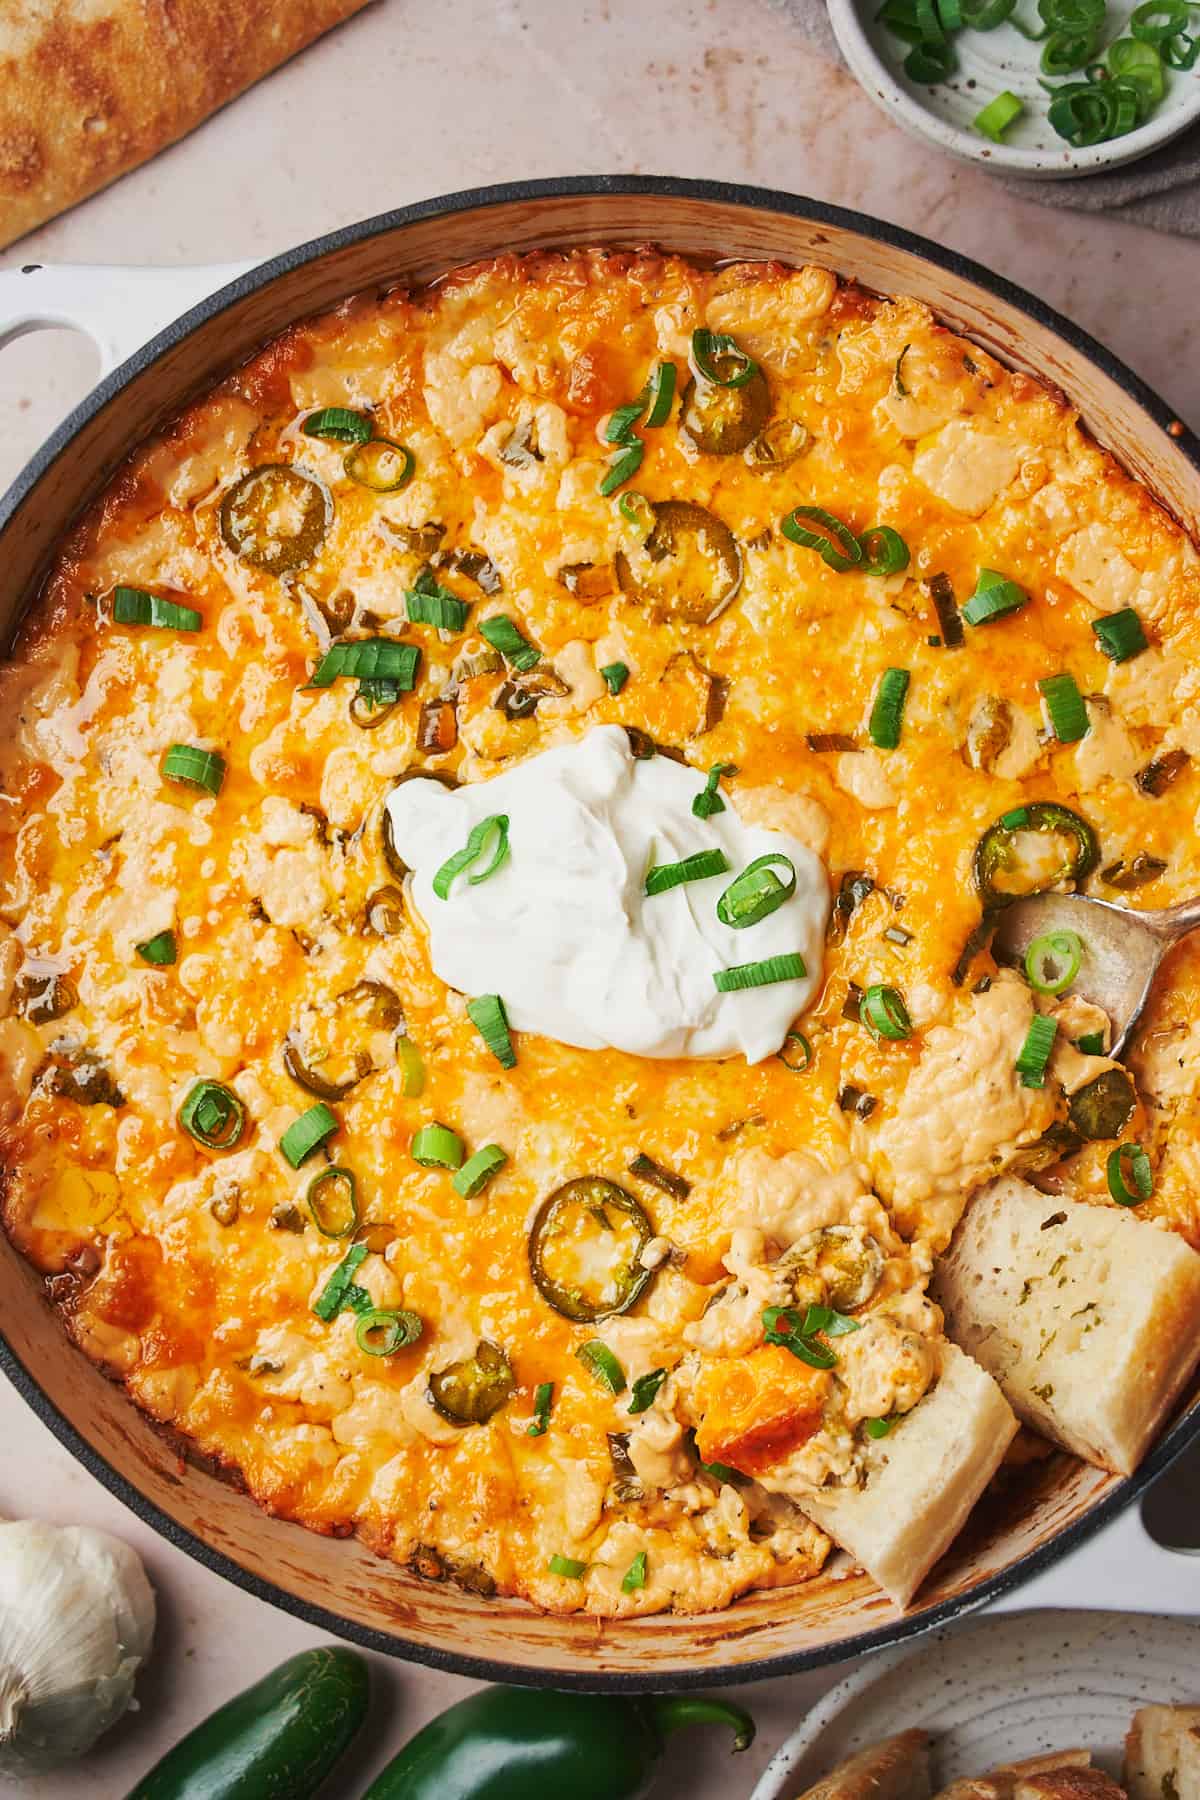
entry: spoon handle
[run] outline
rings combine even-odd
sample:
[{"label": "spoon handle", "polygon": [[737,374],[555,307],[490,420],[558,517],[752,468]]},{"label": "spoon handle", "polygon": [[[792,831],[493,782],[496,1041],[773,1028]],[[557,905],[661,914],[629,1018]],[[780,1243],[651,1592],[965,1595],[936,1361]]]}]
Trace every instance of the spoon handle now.
[{"label": "spoon handle", "polygon": [[1142,919],[1165,944],[1173,943],[1200,927],[1200,896],[1148,914],[1143,914]]}]

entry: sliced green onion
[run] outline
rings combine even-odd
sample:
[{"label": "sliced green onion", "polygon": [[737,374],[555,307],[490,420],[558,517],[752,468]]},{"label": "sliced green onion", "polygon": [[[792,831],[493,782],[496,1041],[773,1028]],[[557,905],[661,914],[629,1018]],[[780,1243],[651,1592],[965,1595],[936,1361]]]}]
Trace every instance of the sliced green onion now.
[{"label": "sliced green onion", "polygon": [[1102,1030],[1083,1034],[1076,1042],[1077,1049],[1084,1055],[1104,1055],[1104,1034]]},{"label": "sliced green onion", "polygon": [[628,681],[630,672],[627,665],[619,661],[602,667],[599,672],[606,684],[611,695],[615,697],[619,695]]},{"label": "sliced green onion", "polygon": [[935,0],[912,0],[913,17],[919,36],[918,41],[933,44],[939,44],[945,41],[947,35]]},{"label": "sliced green onion", "polygon": [[659,363],[649,381],[647,393],[648,404],[643,427],[650,429],[659,428],[667,422],[677,385],[677,374],[676,365],[671,361]]},{"label": "sliced green onion", "polygon": [[401,1071],[401,1093],[404,1098],[419,1097],[425,1086],[425,1068],[420,1052],[412,1039],[406,1036],[402,1036],[396,1040],[396,1058]]},{"label": "sliced green onion", "polygon": [[1086,66],[1094,56],[1098,41],[1095,33],[1053,32],[1045,42],[1040,59],[1040,69],[1044,75],[1054,78],[1062,77]]},{"label": "sliced green onion", "polygon": [[376,437],[349,450],[343,460],[344,470],[350,479],[373,492],[384,494],[395,492],[405,487],[415,471],[415,458],[407,447],[387,438]]},{"label": "sliced green onion", "polygon": [[880,748],[895,749],[899,746],[903,711],[911,677],[907,669],[889,668],[882,675],[873,703],[868,728],[872,742]]},{"label": "sliced green onion", "polygon": [[763,1310],[764,1342],[782,1347],[812,1368],[827,1370],[836,1367],[839,1359],[834,1351],[826,1343],[819,1341],[817,1334],[823,1331],[827,1334],[836,1319],[842,1321],[841,1329],[857,1330],[860,1326],[828,1308],[810,1306],[803,1317],[795,1308],[775,1304]]},{"label": "sliced green onion", "polygon": [[170,966],[176,962],[176,942],[173,930],[164,930],[151,938],[135,946],[136,953],[147,963],[154,966]]},{"label": "sliced green onion", "polygon": [[1116,1203],[1123,1206],[1135,1206],[1150,1198],[1153,1191],[1153,1176],[1148,1155],[1142,1147],[1133,1142],[1127,1142],[1114,1149],[1108,1156],[1106,1166],[1107,1184],[1111,1196]]},{"label": "sliced green onion", "polygon": [[551,1382],[542,1382],[536,1387],[533,1401],[534,1419],[527,1428],[527,1435],[534,1437],[544,1435],[548,1428],[553,1399],[554,1388]]},{"label": "sliced green onion", "polygon": [[467,1013],[490,1051],[505,1069],[515,1067],[517,1059],[503,1001],[498,994],[478,996],[467,1003]]},{"label": "sliced green onion", "polygon": [[777,1053],[777,1059],[789,1070],[796,1073],[804,1073],[811,1067],[813,1060],[813,1051],[810,1041],[803,1033],[791,1030],[785,1036],[783,1047]]},{"label": "sliced green onion", "polygon": [[1161,52],[1164,60],[1171,69],[1185,72],[1193,70],[1200,56],[1200,37],[1194,37],[1186,32],[1181,32],[1161,45]]},{"label": "sliced green onion", "polygon": [[355,678],[365,682],[384,681],[392,683],[401,691],[411,691],[414,686],[421,653],[418,646],[392,639],[375,638],[336,643],[324,654],[308,684],[311,689],[325,688],[341,677]]},{"label": "sliced green onion", "polygon": [[348,1302],[355,1275],[368,1253],[368,1247],[364,1244],[356,1244],[351,1246],[343,1260],[334,1269],[312,1309],[313,1313],[324,1322],[330,1323]]},{"label": "sliced green onion", "polygon": [[666,1369],[658,1368],[636,1379],[633,1384],[630,1401],[627,1411],[631,1414],[639,1414],[647,1410],[653,1403],[667,1376]]},{"label": "sliced green onion", "polygon": [[687,1179],[656,1161],[644,1152],[639,1151],[628,1164],[630,1173],[650,1183],[680,1201],[686,1200],[690,1193],[692,1185]]},{"label": "sliced green onion", "polygon": [[691,882],[712,878],[728,871],[729,863],[723,852],[718,849],[706,849],[692,854],[679,861],[653,865],[647,870],[644,883],[644,895],[651,897]]},{"label": "sliced green onion", "polygon": [[637,400],[615,408],[610,415],[604,433],[604,440],[612,445],[624,446],[637,441],[634,429],[644,410],[645,394]]},{"label": "sliced green onion", "polygon": [[1190,18],[1190,7],[1181,0],[1146,0],[1145,4],[1135,7],[1127,26],[1133,38],[1154,44],[1159,44],[1177,35],[1188,27]]},{"label": "sliced green onion", "polygon": [[691,809],[695,817],[707,818],[725,810],[725,803],[717,788],[722,776],[733,772],[734,764],[717,764],[710,767],[704,789],[693,799]]},{"label": "sliced green onion", "polygon": [[1062,929],[1040,935],[1031,942],[1025,955],[1025,972],[1030,985],[1036,992],[1054,995],[1062,993],[1073,983],[1079,971],[1084,953],[1084,943],[1075,931]]},{"label": "sliced green onion", "polygon": [[654,514],[652,505],[641,492],[631,491],[619,497],[618,509],[627,523],[647,533],[653,528]]},{"label": "sliced green onion", "polygon": [[1148,642],[1138,614],[1131,608],[1126,607],[1092,622],[1092,629],[1104,653],[1114,662],[1128,660],[1148,647]]},{"label": "sliced green onion", "polygon": [[1080,31],[1102,25],[1106,12],[1106,0],[1038,0],[1038,10],[1048,28],[1053,31]]},{"label": "sliced green onion", "polygon": [[860,1019],[876,1039],[899,1041],[907,1039],[912,1033],[912,1022],[900,992],[893,987],[882,984],[872,984],[864,992],[860,1006]]},{"label": "sliced green onion", "polygon": [[622,1579],[622,1590],[626,1595],[645,1587],[647,1578],[647,1552],[643,1550],[638,1552]]},{"label": "sliced green onion", "polygon": [[640,439],[635,438],[612,459],[606,472],[599,484],[599,493],[605,497],[611,496],[616,490],[639,472],[646,448]]},{"label": "sliced green onion", "polygon": [[807,972],[803,957],[798,953],[784,953],[762,960],[712,972],[714,984],[719,992],[731,992],[751,989],[803,978]]},{"label": "sliced green onion", "polygon": [[1023,1087],[1038,1088],[1044,1086],[1047,1068],[1058,1030],[1057,1021],[1045,1015],[1035,1014],[1030,1024],[1022,1047],[1014,1066]]},{"label": "sliced green onion", "polygon": [[585,1343],[575,1351],[576,1357],[601,1385],[614,1395],[618,1395],[624,1391],[627,1384],[624,1370],[613,1352],[598,1338]]},{"label": "sliced green onion", "polygon": [[465,1151],[462,1141],[456,1133],[442,1124],[436,1122],[422,1127],[413,1135],[410,1150],[413,1160],[423,1167],[431,1168],[438,1167],[456,1171],[463,1166]]},{"label": "sliced green onion", "polygon": [[1052,727],[1058,740],[1063,743],[1074,743],[1086,736],[1090,728],[1086,707],[1073,676],[1065,672],[1038,680],[1038,688],[1043,696]]},{"label": "sliced green onion", "polygon": [[905,344],[898,356],[895,363],[893,373],[893,384],[896,394],[902,398],[910,397],[910,391],[904,383],[902,374],[904,361],[911,348],[911,344]]},{"label": "sliced green onion", "polygon": [[736,342],[732,336],[701,329],[693,331],[691,347],[692,360],[696,370],[706,381],[718,387],[736,389],[748,384],[758,372],[758,365]]},{"label": "sliced green onion", "polygon": [[509,819],[507,815],[489,815],[472,828],[465,847],[446,860],[435,873],[432,883],[433,892],[442,900],[448,900],[454,880],[487,855],[485,867],[469,876],[469,885],[478,885],[499,871],[507,861],[510,855],[508,836]]},{"label": "sliced green onion", "polygon": [[[1161,57],[1154,43],[1133,38],[1118,38],[1107,50],[1107,62],[1113,76],[1132,85],[1138,96],[1140,113],[1144,116],[1163,98],[1165,91],[1165,76]],[[1110,135],[1122,135],[1115,125]]]},{"label": "sliced green onion", "polygon": [[714,1479],[727,1485],[734,1485],[742,1479],[739,1472],[728,1465],[717,1461],[708,1463],[700,1462],[699,1467]]},{"label": "sliced green onion", "polygon": [[508,1160],[507,1154],[497,1145],[489,1144],[473,1154],[453,1176],[452,1185],[463,1198],[471,1199],[480,1193]]},{"label": "sliced green onion", "polygon": [[860,569],[862,573],[869,576],[886,577],[903,572],[910,563],[910,551],[904,539],[892,528],[885,526],[873,526],[861,535],[860,542],[864,559]]},{"label": "sliced green onion", "polygon": [[[772,852],[754,860],[741,872],[720,897],[717,904],[717,915],[721,922],[733,929],[742,929],[755,925],[775,912],[791,897],[796,887],[796,869],[790,858],[779,852]],[[774,872],[775,866],[785,869],[788,873],[783,881]]]},{"label": "sliced green onion", "polygon": [[298,1169],[311,1154],[331,1138],[339,1130],[339,1121],[326,1104],[321,1102],[309,1108],[290,1124],[279,1141],[279,1147],[285,1158],[293,1168]]},{"label": "sliced green onion", "polygon": [[[799,506],[780,522],[782,533],[793,543],[816,550],[829,567],[836,572],[843,572],[862,564],[864,552],[860,541],[845,523],[824,509],[816,506]],[[811,521],[810,526],[801,521]]]},{"label": "sliced green onion", "polygon": [[905,58],[903,66],[906,73],[914,83],[931,84],[945,80],[957,68],[957,57],[950,41],[945,39],[941,43],[931,40],[915,45]]},{"label": "sliced green onion", "polygon": [[423,1322],[417,1314],[407,1309],[391,1310],[373,1309],[358,1316],[355,1333],[357,1345],[365,1354],[377,1357],[385,1357],[393,1355],[417,1342],[424,1332]]},{"label": "sliced green onion", "polygon": [[226,767],[224,758],[218,753],[183,744],[176,743],[169,747],[164,757],[162,766],[164,778],[185,785],[198,787],[214,796],[218,795],[224,782]]},{"label": "sliced green onion", "polygon": [[1002,90],[974,117],[973,124],[975,129],[997,143],[1003,142],[1004,135],[1024,110],[1024,103],[1009,90]]},{"label": "sliced green onion", "polygon": [[304,434],[311,437],[357,444],[366,443],[372,436],[373,428],[370,419],[364,414],[358,411],[336,406],[319,409],[307,416],[302,427]]},{"label": "sliced green onion", "polygon": [[548,1568],[551,1573],[562,1578],[577,1580],[582,1578],[587,1572],[587,1563],[556,1553],[549,1558]]},{"label": "sliced green onion", "polygon": [[975,591],[962,609],[962,617],[969,623],[976,626],[988,623],[1017,611],[1028,602],[1029,594],[1015,582],[994,570],[982,567],[978,573]]},{"label": "sliced green onion", "polygon": [[194,1084],[185,1098],[178,1115],[180,1126],[197,1142],[207,1149],[227,1151],[235,1147],[242,1137],[246,1120],[245,1107],[239,1096],[223,1084],[209,1080],[201,1080]]},{"label": "sliced green onion", "polygon": [[524,637],[511,618],[505,615],[493,615],[479,623],[479,632],[491,646],[502,654],[510,665],[519,672],[525,672],[541,661],[541,652]]},{"label": "sliced green onion", "polygon": [[949,34],[962,28],[964,22],[961,0],[936,0],[936,11],[943,33]]},{"label": "sliced green onion", "polygon": [[357,1227],[360,1221],[356,1178],[351,1170],[332,1164],[316,1175],[307,1188],[306,1200],[319,1232],[325,1237],[339,1239],[350,1235]]},{"label": "sliced green onion", "polygon": [[870,1439],[878,1440],[887,1436],[896,1422],[895,1417],[877,1417],[865,1419],[864,1428],[867,1435]]},{"label": "sliced green onion", "polygon": [[203,620],[200,612],[137,588],[119,585],[114,589],[113,604],[113,618],[116,623],[142,625],[187,632],[201,630]]},{"label": "sliced green onion", "polygon": [[441,629],[457,632],[465,627],[470,611],[470,604],[444,589],[431,579],[425,586],[419,584],[404,592],[409,622],[429,624]]}]

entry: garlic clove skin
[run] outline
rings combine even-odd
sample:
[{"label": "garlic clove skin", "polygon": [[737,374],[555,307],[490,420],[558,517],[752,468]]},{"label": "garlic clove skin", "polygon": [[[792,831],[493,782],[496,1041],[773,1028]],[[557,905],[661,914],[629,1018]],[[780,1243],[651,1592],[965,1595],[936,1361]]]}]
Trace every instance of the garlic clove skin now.
[{"label": "garlic clove skin", "polygon": [[0,1521],[0,1777],[21,1779],[83,1754],[132,1704],[135,1677],[151,1647],[155,1623],[155,1598],[140,1559],[127,1545],[103,1532],[31,1521]]}]

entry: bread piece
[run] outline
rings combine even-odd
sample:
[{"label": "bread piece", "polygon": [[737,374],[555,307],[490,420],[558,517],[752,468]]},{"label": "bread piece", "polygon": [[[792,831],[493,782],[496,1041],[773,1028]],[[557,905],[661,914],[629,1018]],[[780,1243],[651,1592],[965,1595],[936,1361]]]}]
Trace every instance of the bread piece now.
[{"label": "bread piece", "polygon": [[870,1442],[868,1478],[860,1489],[837,1489],[796,1499],[799,1507],[862,1565],[899,1605],[906,1605],[931,1567],[950,1545],[1002,1459],[1019,1425],[995,1381],[953,1345],[943,1345],[940,1378],[912,1412],[899,1421],[885,1438]]},{"label": "bread piece", "polygon": [[1123,1781],[1131,1800],[1200,1800],[1200,1707],[1150,1705],[1135,1713],[1126,1740]]},{"label": "bread piece", "polygon": [[368,0],[22,0],[0,7],[0,247],[149,159]]},{"label": "bread piece", "polygon": [[929,1733],[913,1728],[867,1748],[846,1760],[804,1793],[799,1800],[929,1800],[930,1784],[928,1757]]},{"label": "bread piece", "polygon": [[1200,1359],[1200,1257],[1179,1237],[1116,1207],[1085,1205],[1042,1194],[1019,1180],[1003,1177],[977,1193],[936,1270],[932,1293],[945,1311],[947,1334],[996,1378],[1016,1412],[1033,1428],[1089,1461],[1126,1475],[1133,1472]]},{"label": "bread piece", "polygon": [[1016,1781],[1024,1776],[1067,1767],[1088,1767],[1091,1762],[1091,1752],[1082,1748],[1072,1748],[1067,1750],[1047,1752],[996,1768],[983,1776],[975,1778],[963,1778],[951,1784],[934,1796],[934,1800],[1011,1800]]},{"label": "bread piece", "polygon": [[1014,1783],[1013,1800],[1125,1800],[1124,1790],[1102,1769],[1069,1765],[1022,1776]]}]

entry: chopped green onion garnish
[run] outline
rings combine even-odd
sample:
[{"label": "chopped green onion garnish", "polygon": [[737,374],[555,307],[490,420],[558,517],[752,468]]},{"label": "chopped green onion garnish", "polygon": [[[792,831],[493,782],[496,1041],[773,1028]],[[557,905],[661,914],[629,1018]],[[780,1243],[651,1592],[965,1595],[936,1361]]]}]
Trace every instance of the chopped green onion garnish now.
[{"label": "chopped green onion garnish", "polygon": [[370,419],[362,413],[354,410],[336,406],[321,409],[308,415],[303,424],[304,434],[311,437],[358,444],[367,442],[372,436],[373,429]]},{"label": "chopped green onion garnish", "polygon": [[1185,30],[1189,26],[1190,8],[1183,0],[1148,0],[1135,8],[1129,19],[1128,28],[1134,38],[1150,43],[1159,44]]},{"label": "chopped green onion garnish", "polygon": [[895,1417],[877,1417],[865,1419],[864,1428],[868,1437],[877,1440],[887,1436],[896,1422]]},{"label": "chopped green onion garnish", "polygon": [[798,953],[784,953],[761,960],[713,972],[714,985],[719,992],[731,992],[771,985],[784,981],[802,979],[807,972],[803,957]]},{"label": "chopped green onion garnish", "polygon": [[350,479],[376,493],[391,493],[402,489],[412,477],[416,465],[412,452],[405,446],[381,436],[351,448],[343,459],[343,466]]},{"label": "chopped green onion garnish", "polygon": [[360,1314],[356,1323],[355,1334],[357,1345],[365,1354],[377,1357],[391,1356],[417,1342],[424,1332],[423,1322],[417,1314],[407,1309],[389,1310],[374,1309]]},{"label": "chopped green onion garnish", "polygon": [[550,1557],[548,1567],[551,1573],[562,1578],[577,1580],[582,1578],[586,1573],[588,1564],[556,1553]]},{"label": "chopped green onion garnish", "polygon": [[348,1302],[355,1275],[368,1254],[368,1247],[364,1244],[355,1244],[350,1247],[342,1261],[334,1269],[312,1309],[316,1316],[326,1322],[331,1322]]},{"label": "chopped green onion garnish", "polygon": [[623,662],[615,662],[601,668],[599,672],[604,680],[611,695],[615,697],[621,693],[629,678],[630,671]]},{"label": "chopped green onion garnish", "polygon": [[644,424],[644,428],[653,429],[663,426],[668,419],[677,384],[677,371],[674,362],[659,362],[647,385],[647,408]]},{"label": "chopped green onion garnish", "polygon": [[511,618],[505,615],[492,615],[479,623],[479,632],[491,646],[502,654],[511,667],[520,672],[525,672],[541,661],[541,653],[521,633]]},{"label": "chopped green onion garnish", "polygon": [[1084,1034],[1076,1040],[1076,1047],[1084,1055],[1104,1055],[1104,1031],[1096,1031]]},{"label": "chopped green onion garnish", "polygon": [[306,1196],[308,1206],[319,1231],[325,1238],[338,1239],[351,1235],[359,1223],[356,1179],[352,1171],[341,1166],[331,1165],[316,1175],[309,1185]]},{"label": "chopped green onion garnish", "polygon": [[452,1185],[462,1197],[470,1199],[482,1191],[508,1159],[507,1154],[497,1145],[489,1144],[471,1156],[453,1176]]},{"label": "chopped green onion garnish", "polygon": [[813,1060],[813,1052],[810,1040],[802,1033],[791,1029],[785,1037],[783,1046],[777,1054],[778,1060],[793,1073],[804,1073],[811,1067]]},{"label": "chopped green onion garnish", "polygon": [[114,589],[113,606],[113,618],[116,623],[152,626],[180,631],[191,632],[200,630],[204,621],[200,612],[137,588],[120,585]]},{"label": "chopped green onion garnish", "polygon": [[660,894],[681,885],[718,876],[728,871],[729,864],[723,852],[718,849],[707,849],[692,854],[677,862],[653,865],[647,870],[644,883],[644,892],[647,897]]},{"label": "chopped green onion garnish", "polygon": [[627,1409],[630,1414],[639,1414],[647,1410],[653,1403],[666,1378],[666,1369],[658,1368],[636,1379],[633,1383],[629,1405]]},{"label": "chopped green onion garnish", "polygon": [[845,523],[824,509],[816,506],[799,506],[780,522],[782,533],[793,543],[816,550],[829,567],[837,572],[843,572],[862,564],[864,553],[860,541]]},{"label": "chopped green onion garnish", "polygon": [[635,438],[632,442],[622,448],[612,460],[606,473],[600,481],[599,491],[602,496],[608,497],[639,472],[644,456],[644,445],[640,439]]},{"label": "chopped green onion garnish", "polygon": [[237,1094],[222,1084],[208,1079],[194,1084],[185,1098],[178,1115],[180,1125],[196,1142],[209,1149],[227,1151],[235,1147],[242,1137],[246,1118],[245,1107]]},{"label": "chopped green onion garnish", "polygon": [[489,815],[472,828],[465,847],[446,860],[435,873],[432,883],[433,892],[442,900],[448,900],[454,879],[488,854],[488,860],[482,869],[468,877],[469,885],[478,885],[499,871],[509,858],[508,815]]},{"label": "chopped green onion garnish", "polygon": [[1057,1021],[1045,1015],[1035,1014],[1028,1029],[1024,1043],[1014,1066],[1023,1086],[1037,1088],[1044,1086],[1047,1068],[1058,1030]]},{"label": "chopped green onion garnish", "polygon": [[903,68],[913,82],[924,84],[935,83],[946,79],[957,67],[957,59],[951,43],[947,40],[940,42],[930,40],[918,44],[909,52],[904,61]]},{"label": "chopped green onion garnish", "polygon": [[279,1142],[281,1152],[292,1167],[298,1169],[312,1153],[331,1138],[339,1130],[339,1121],[326,1104],[320,1101],[297,1117],[285,1131]]},{"label": "chopped green onion garnish", "polygon": [[698,374],[713,385],[725,388],[739,388],[751,381],[758,372],[758,364],[741,349],[732,336],[701,329],[693,331],[691,351],[692,362]]},{"label": "chopped green onion garnish", "polygon": [[412,691],[421,654],[418,646],[391,639],[375,638],[335,643],[324,655],[307,686],[314,689],[327,687],[340,677],[352,677],[366,682],[387,681],[402,691]]},{"label": "chopped green onion garnish", "polygon": [[962,608],[962,617],[968,623],[976,626],[995,621],[1020,609],[1028,602],[1029,594],[1015,582],[992,569],[980,568],[974,593]]},{"label": "chopped green onion garnish", "polygon": [[545,1434],[548,1428],[553,1399],[553,1384],[545,1381],[536,1387],[533,1401],[534,1419],[527,1428],[527,1435],[535,1437]]},{"label": "chopped green onion garnish", "polygon": [[1131,608],[1124,608],[1092,622],[1092,629],[1104,653],[1114,662],[1128,660],[1148,647],[1148,642],[1138,614]]},{"label": "chopped green onion garnish", "polygon": [[517,1060],[503,1001],[498,994],[478,996],[467,1003],[467,1013],[490,1051],[505,1069],[514,1067]]},{"label": "chopped green onion garnish", "polygon": [[1077,742],[1087,734],[1090,728],[1086,707],[1074,678],[1067,672],[1038,680],[1038,688],[1043,696],[1052,727],[1059,741],[1065,743]]},{"label": "chopped green onion garnish", "polygon": [[652,505],[641,492],[631,491],[619,497],[618,510],[627,523],[646,534],[652,530],[654,524],[655,516]]},{"label": "chopped green onion garnish", "polygon": [[1106,1166],[1107,1182],[1110,1194],[1116,1203],[1123,1206],[1135,1206],[1150,1198],[1153,1190],[1153,1177],[1150,1162],[1146,1151],[1134,1142],[1120,1144],[1109,1154]]},{"label": "chopped green onion garnish", "polygon": [[1031,942],[1025,955],[1025,972],[1030,985],[1036,992],[1054,995],[1060,994],[1070,987],[1079,971],[1084,951],[1083,941],[1075,931],[1063,929],[1040,935]]},{"label": "chopped green onion garnish", "polygon": [[634,429],[644,410],[645,395],[637,400],[615,408],[609,417],[604,433],[604,440],[611,445],[624,446],[637,441]]},{"label": "chopped green onion garnish", "polygon": [[175,743],[168,748],[162,764],[164,777],[180,784],[199,787],[215,797],[220,791],[226,774],[226,765],[223,757],[218,753],[183,744]]},{"label": "chopped green onion garnish", "polygon": [[423,1167],[439,1167],[454,1171],[462,1167],[465,1155],[464,1145],[456,1133],[437,1122],[420,1128],[413,1136],[410,1149],[413,1160]]},{"label": "chopped green onion garnish", "polygon": [[904,539],[892,528],[885,526],[873,526],[861,535],[860,542],[864,559],[861,565],[861,573],[871,576],[886,577],[903,572],[910,563],[910,551]]},{"label": "chopped green onion garnish", "polygon": [[627,1385],[624,1370],[612,1351],[598,1338],[585,1343],[575,1351],[576,1357],[601,1385],[614,1395],[618,1395],[624,1391]]},{"label": "chopped green onion garnish", "polygon": [[136,953],[147,963],[156,966],[170,966],[176,962],[176,943],[174,932],[168,929],[135,946]]},{"label": "chopped green onion garnish", "polygon": [[872,742],[880,748],[895,749],[899,745],[904,706],[911,677],[907,669],[889,668],[883,672],[873,703],[868,728]]},{"label": "chopped green onion garnish", "polygon": [[700,1462],[700,1468],[707,1474],[719,1482],[730,1485],[736,1484],[741,1478],[739,1472],[728,1465],[718,1461],[708,1463]]},{"label": "chopped green onion garnish", "polygon": [[621,1584],[623,1592],[628,1594],[645,1587],[647,1578],[647,1552],[643,1550],[638,1552],[624,1576]]},{"label": "chopped green onion garnish", "polygon": [[976,116],[973,122],[975,129],[997,143],[1003,142],[1004,134],[1024,110],[1023,102],[1010,91],[1004,90],[993,98]]},{"label": "chopped green onion garnish", "polygon": [[899,1041],[907,1039],[912,1033],[912,1022],[902,997],[894,987],[881,984],[872,984],[865,990],[860,1005],[860,1015],[862,1022],[876,1039]]},{"label": "chopped green onion garnish", "polygon": [[[772,914],[790,898],[796,888],[796,871],[791,859],[781,852],[772,852],[754,860],[741,872],[720,897],[717,904],[717,915],[721,922],[733,929],[742,929],[755,925]],[[774,872],[775,865],[788,872],[782,881]]]},{"label": "chopped green onion garnish", "polygon": [[1193,69],[1200,58],[1200,37],[1194,37],[1186,32],[1181,32],[1168,40],[1160,46],[1163,58],[1169,67],[1175,70],[1186,72]]},{"label": "chopped green onion garnish", "polygon": [[443,630],[460,631],[465,627],[470,610],[470,605],[439,585],[430,577],[426,585],[419,582],[404,594],[409,622],[429,624]]},{"label": "chopped green onion garnish", "polygon": [[795,1308],[776,1305],[765,1308],[762,1315],[765,1342],[783,1347],[809,1366],[827,1370],[836,1367],[839,1359],[827,1343],[820,1341],[819,1333],[826,1337],[844,1335],[861,1329],[860,1323],[828,1307],[810,1305],[803,1315]]},{"label": "chopped green onion garnish", "polygon": [[723,775],[733,772],[733,765],[725,764],[716,764],[710,768],[704,789],[693,800],[691,809],[694,815],[700,818],[707,818],[725,810],[725,802],[718,790],[719,781]]},{"label": "chopped green onion garnish", "polygon": [[415,1043],[408,1036],[400,1036],[395,1045],[397,1062],[401,1070],[401,1093],[404,1098],[418,1098],[424,1089],[425,1073],[423,1059]]}]

